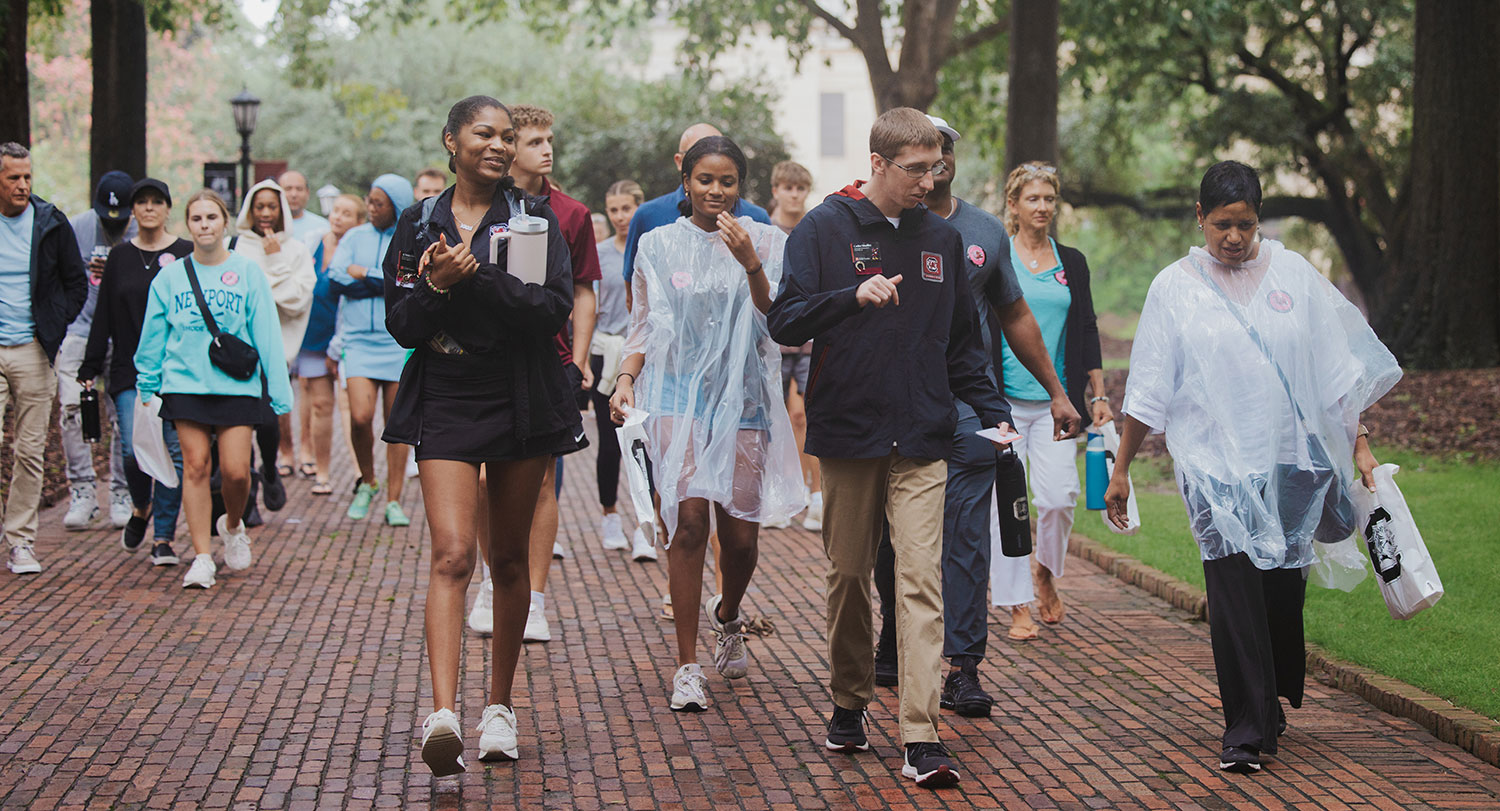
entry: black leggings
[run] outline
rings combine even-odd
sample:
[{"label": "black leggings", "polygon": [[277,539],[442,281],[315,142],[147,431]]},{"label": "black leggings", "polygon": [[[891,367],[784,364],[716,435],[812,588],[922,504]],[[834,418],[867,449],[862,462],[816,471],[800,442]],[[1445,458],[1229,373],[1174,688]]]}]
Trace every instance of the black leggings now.
[{"label": "black leggings", "polygon": [[276,476],[276,462],[278,457],[280,437],[279,418],[273,417],[268,420],[259,424],[255,428],[256,441],[260,452],[263,475],[268,479]]},{"label": "black leggings", "polygon": [[[616,427],[610,416],[609,398],[599,393],[596,388],[590,392],[597,423],[599,445],[596,460],[596,471],[600,505],[605,508],[615,508],[621,465],[621,450],[616,435]],[[603,370],[603,356],[591,355],[589,362],[597,382]]]}]

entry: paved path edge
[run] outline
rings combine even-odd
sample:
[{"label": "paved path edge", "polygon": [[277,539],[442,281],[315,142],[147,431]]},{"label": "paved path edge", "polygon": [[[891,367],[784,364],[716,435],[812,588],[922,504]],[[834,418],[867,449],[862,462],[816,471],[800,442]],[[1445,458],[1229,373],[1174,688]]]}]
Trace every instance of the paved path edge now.
[{"label": "paved path edge", "polygon": [[[1315,676],[1324,676],[1327,683],[1361,698],[1383,712],[1417,722],[1442,741],[1456,745],[1492,765],[1500,767],[1500,723],[1399,680],[1333,657],[1316,644],[1306,643],[1307,670]],[[1206,594],[1195,587],[1089,538],[1075,533],[1070,536],[1069,553],[1089,561],[1126,583],[1141,589],[1202,621],[1207,619]]]}]

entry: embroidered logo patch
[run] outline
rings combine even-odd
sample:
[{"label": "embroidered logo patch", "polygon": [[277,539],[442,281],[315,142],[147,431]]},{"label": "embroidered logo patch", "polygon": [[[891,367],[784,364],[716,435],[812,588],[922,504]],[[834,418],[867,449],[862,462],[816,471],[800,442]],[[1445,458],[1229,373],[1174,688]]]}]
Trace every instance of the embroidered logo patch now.
[{"label": "embroidered logo patch", "polygon": [[1284,314],[1290,312],[1293,308],[1293,299],[1287,292],[1277,289],[1269,292],[1266,299],[1268,306],[1275,312]]},{"label": "embroidered logo patch", "polygon": [[921,258],[922,276],[924,280],[934,282],[943,282],[943,265],[941,255],[933,252],[922,251]]},{"label": "embroidered logo patch", "polygon": [[221,282],[226,286],[235,286],[239,280],[237,273],[231,270],[226,270],[221,275]]},{"label": "embroidered logo patch", "polygon": [[1064,270],[1059,269],[1055,274],[1055,278],[1058,283],[1063,286],[1068,286],[1068,282]]},{"label": "embroidered logo patch", "polygon": [[978,245],[972,244],[968,246],[966,253],[970,262],[977,267],[983,266],[986,258],[986,254],[982,247]]},{"label": "embroidered logo patch", "polygon": [[692,278],[691,274],[685,271],[677,271],[672,274],[671,278],[671,282],[674,287],[678,289],[683,289],[689,286],[692,282]]}]

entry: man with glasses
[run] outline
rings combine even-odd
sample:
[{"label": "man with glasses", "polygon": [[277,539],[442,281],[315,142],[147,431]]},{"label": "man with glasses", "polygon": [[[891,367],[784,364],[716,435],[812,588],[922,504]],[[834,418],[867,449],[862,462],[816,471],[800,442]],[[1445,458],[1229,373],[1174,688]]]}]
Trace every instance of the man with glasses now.
[{"label": "man with glasses", "polygon": [[930,789],[956,784],[960,775],[937,735],[942,640],[941,548],[946,466],[956,425],[955,395],[973,407],[983,423],[1010,434],[1009,409],[985,371],[986,361],[972,297],[968,294],[960,233],[921,204],[945,168],[941,157],[942,135],[920,111],[898,107],[877,117],[870,134],[871,181],[847,186],[807,214],[788,239],[781,289],[767,317],[774,340],[792,346],[815,340],[806,397],[808,420],[806,451],[820,459],[825,499],[822,534],[828,559],[828,631],[834,708],[824,746],[840,752],[868,751],[863,712],[874,696],[873,629],[869,591],[876,549],[888,519],[897,562],[896,618],[902,631],[899,655],[901,735],[906,748],[903,774]]}]

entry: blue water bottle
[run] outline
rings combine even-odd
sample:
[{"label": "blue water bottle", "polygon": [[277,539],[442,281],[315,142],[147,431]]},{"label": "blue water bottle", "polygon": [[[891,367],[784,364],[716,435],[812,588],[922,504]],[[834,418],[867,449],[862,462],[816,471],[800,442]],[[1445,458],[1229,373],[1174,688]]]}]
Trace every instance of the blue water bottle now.
[{"label": "blue water bottle", "polygon": [[1109,474],[1106,464],[1106,452],[1102,433],[1088,431],[1085,458],[1086,486],[1086,507],[1090,510],[1102,510],[1106,508],[1105,495],[1109,482]]}]

